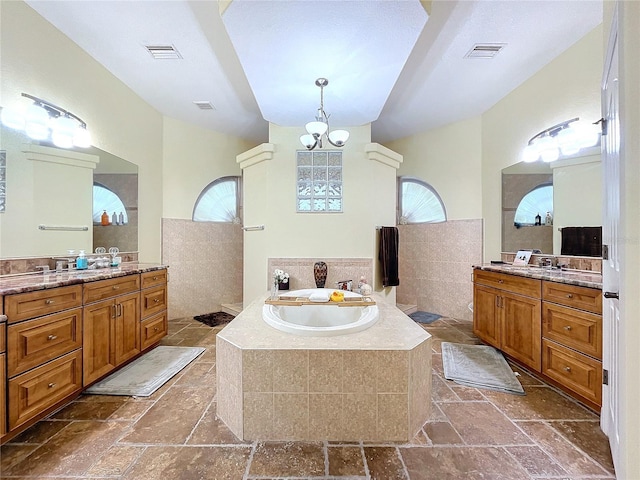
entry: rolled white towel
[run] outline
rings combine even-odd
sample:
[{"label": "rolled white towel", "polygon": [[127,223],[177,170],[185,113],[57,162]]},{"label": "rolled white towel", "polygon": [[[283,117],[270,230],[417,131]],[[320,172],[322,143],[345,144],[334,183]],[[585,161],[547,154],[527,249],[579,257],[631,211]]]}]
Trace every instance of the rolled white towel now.
[{"label": "rolled white towel", "polygon": [[309,295],[309,301],[316,302],[328,302],[330,298],[330,294],[325,292],[315,292]]}]

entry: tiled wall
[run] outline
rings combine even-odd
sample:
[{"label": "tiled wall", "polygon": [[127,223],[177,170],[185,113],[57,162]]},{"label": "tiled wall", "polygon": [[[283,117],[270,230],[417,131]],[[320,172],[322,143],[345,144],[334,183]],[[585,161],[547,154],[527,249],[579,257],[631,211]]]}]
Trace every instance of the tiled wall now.
[{"label": "tiled wall", "polygon": [[243,279],[243,233],[240,225],[234,224],[207,222],[194,222],[190,220],[174,219],[162,219],[162,263],[169,266],[169,318],[186,317],[220,311],[223,303],[242,303]]},{"label": "tiled wall", "polygon": [[471,274],[473,264],[482,264],[483,256],[482,246],[483,232],[482,220],[476,220],[461,220],[439,223],[404,225],[399,225],[399,268],[400,284],[397,288],[396,294],[397,304],[417,305],[418,310],[460,319],[472,319],[472,314],[468,307],[473,299]]},{"label": "tiled wall", "polygon": [[265,279],[265,291],[269,289],[272,281],[271,276],[275,269],[280,269],[290,274],[290,289],[316,288],[314,277],[314,263],[318,261],[326,262],[327,266],[327,276],[325,288],[336,288],[336,282],[347,280],[353,280],[353,288],[356,288],[360,277],[364,276],[367,281],[370,285],[374,285],[372,277],[373,273],[373,261],[369,258],[269,258],[268,263],[268,270],[269,278]]},{"label": "tiled wall", "polygon": [[[48,265],[51,270],[56,269],[56,261],[62,258],[66,258],[63,254],[58,257],[33,257],[23,258],[1,259],[0,262],[0,275],[8,275],[30,273],[42,271],[36,268],[38,266]],[[122,263],[138,261],[138,252],[122,252],[117,255],[121,257]]]}]

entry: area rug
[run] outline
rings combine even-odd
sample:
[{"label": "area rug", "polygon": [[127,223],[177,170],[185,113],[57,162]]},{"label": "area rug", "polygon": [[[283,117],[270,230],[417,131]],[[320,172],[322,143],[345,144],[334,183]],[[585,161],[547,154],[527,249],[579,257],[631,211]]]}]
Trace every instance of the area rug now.
[{"label": "area rug", "polygon": [[147,353],[116,372],[88,388],[84,393],[106,395],[121,395],[141,397],[149,396],[206,350],[204,347],[159,346]]},{"label": "area rug", "polygon": [[525,395],[524,390],[513,371],[500,352],[492,347],[483,345],[471,345],[442,342],[441,347],[445,378],[454,381],[459,384],[472,387],[481,388],[518,395]]},{"label": "area rug", "polygon": [[419,323],[430,324],[441,318],[441,315],[433,313],[426,312],[418,311],[407,315],[415,321]]},{"label": "area rug", "polygon": [[213,327],[224,324],[229,322],[235,318],[234,316],[225,312],[215,312],[206,314],[194,316],[193,318],[198,321],[208,326]]}]

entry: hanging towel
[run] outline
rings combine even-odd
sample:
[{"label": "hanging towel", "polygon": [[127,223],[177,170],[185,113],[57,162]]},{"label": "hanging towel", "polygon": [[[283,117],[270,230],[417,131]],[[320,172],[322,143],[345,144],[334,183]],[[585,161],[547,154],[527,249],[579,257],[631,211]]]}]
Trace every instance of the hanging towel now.
[{"label": "hanging towel", "polygon": [[561,255],[587,256],[594,257],[601,256],[602,240],[602,227],[566,227],[561,229]]},{"label": "hanging towel", "polygon": [[382,278],[383,287],[392,286],[399,286],[398,265],[398,229],[395,227],[381,227],[380,232],[380,240],[379,259],[381,264]]}]

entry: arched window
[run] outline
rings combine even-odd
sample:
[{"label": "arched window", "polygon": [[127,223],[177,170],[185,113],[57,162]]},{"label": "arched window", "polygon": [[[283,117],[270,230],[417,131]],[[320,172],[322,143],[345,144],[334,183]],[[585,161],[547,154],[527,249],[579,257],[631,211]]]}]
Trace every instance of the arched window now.
[{"label": "arched window", "polygon": [[435,189],[425,182],[412,177],[399,177],[398,182],[398,210],[399,214],[398,223],[400,224],[446,222],[446,213],[444,205],[440,197],[435,190]]},{"label": "arched window", "polygon": [[106,211],[111,219],[114,212],[118,215],[121,213],[123,214],[124,224],[128,223],[128,216],[124,204],[118,195],[111,190],[97,182],[94,182],[93,189],[93,222],[97,224],[101,224],[101,217],[104,211]]},{"label": "arched window", "polygon": [[514,221],[515,226],[530,225],[534,225],[536,215],[540,215],[542,224],[545,220],[546,212],[549,212],[553,217],[553,185],[546,183],[537,186],[522,198],[516,210]]},{"label": "arched window", "polygon": [[196,202],[193,213],[192,221],[200,221],[234,223],[240,223],[241,193],[241,177],[237,176],[229,176],[219,178],[205,187],[199,196]]}]

